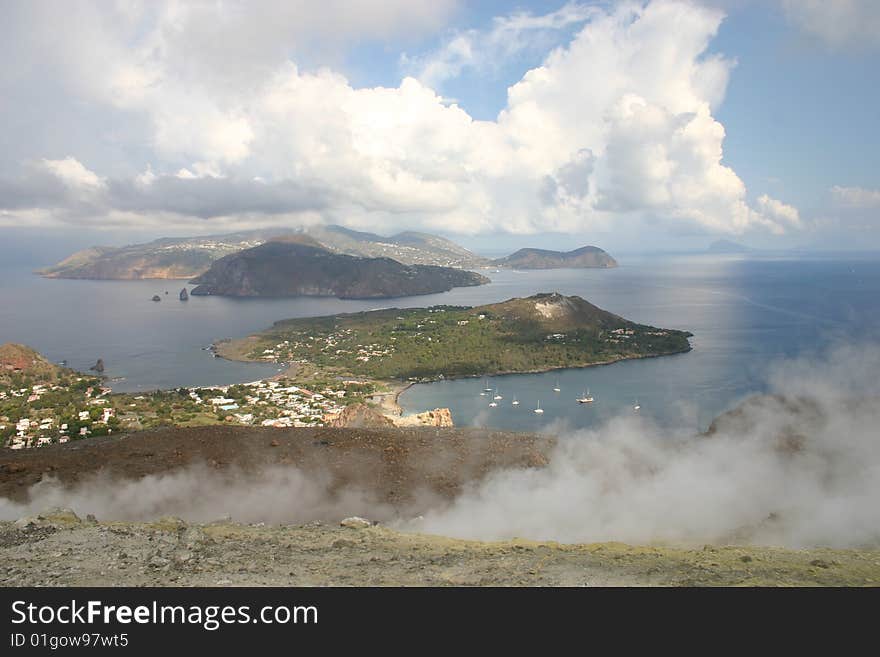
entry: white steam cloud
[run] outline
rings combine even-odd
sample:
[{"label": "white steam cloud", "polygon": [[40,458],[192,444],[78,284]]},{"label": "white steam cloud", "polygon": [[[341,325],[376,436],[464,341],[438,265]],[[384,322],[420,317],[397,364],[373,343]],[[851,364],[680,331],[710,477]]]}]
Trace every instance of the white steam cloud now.
[{"label": "white steam cloud", "polygon": [[120,480],[103,471],[72,487],[65,486],[53,478],[45,479],[31,488],[28,501],[22,504],[0,497],[0,519],[13,519],[55,507],[71,508],[81,515],[93,514],[102,520],[124,520],[145,521],[171,515],[198,522],[208,522],[227,517],[240,522],[290,523],[326,519],[340,519],[350,515],[363,515],[382,520],[393,517],[393,510],[363,491],[351,488],[335,489],[329,476],[322,474],[307,474],[292,466],[271,466],[256,472],[245,473],[237,470],[215,470],[203,464],[156,475],[148,475],[136,480]]},{"label": "white steam cloud", "polygon": [[418,527],[419,531],[479,539],[526,538],[567,542],[620,541],[631,543],[742,543],[783,545],[793,547],[816,545],[845,547],[880,543],[880,384],[875,373],[880,370],[880,347],[837,348],[823,359],[786,362],[777,368],[771,379],[772,391],[785,397],[758,397],[719,421],[711,435],[695,437],[685,430],[664,430],[639,417],[620,417],[596,430],[573,432],[561,438],[546,468],[499,472],[460,496],[450,508],[428,513]]}]

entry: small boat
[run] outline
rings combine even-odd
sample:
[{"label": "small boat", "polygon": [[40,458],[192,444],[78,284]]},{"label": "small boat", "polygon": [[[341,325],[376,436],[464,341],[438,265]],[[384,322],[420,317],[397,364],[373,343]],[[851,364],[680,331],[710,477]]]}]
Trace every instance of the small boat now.
[{"label": "small boat", "polygon": [[489,403],[490,408],[491,407],[497,407],[497,402],[493,401]]},{"label": "small boat", "polygon": [[484,391],[482,391],[478,394],[481,396],[487,396],[488,393]]},{"label": "small boat", "polygon": [[503,398],[498,392],[496,387],[495,391],[494,400],[502,400]]},{"label": "small boat", "polygon": [[558,379],[557,380],[555,386],[553,389],[554,392],[560,392],[561,390]]},{"label": "small boat", "polygon": [[512,405],[515,406],[519,405],[520,403],[516,398],[515,396],[512,402]]},{"label": "small boat", "polygon": [[492,392],[493,389],[489,387],[488,386],[488,379],[486,379],[484,385],[487,387],[484,387],[483,391],[489,393],[487,392]]},{"label": "small boat", "polygon": [[634,405],[633,408],[634,411],[639,411],[641,407],[640,406],[639,402],[636,400]]},{"label": "small boat", "polygon": [[538,414],[542,414],[545,412],[544,411],[540,406],[540,400],[536,409],[534,409],[534,413]]},{"label": "small boat", "polygon": [[577,399],[577,402],[582,404],[587,403],[592,403],[594,400],[593,396],[590,394],[588,389],[586,389],[583,394],[582,397]]}]

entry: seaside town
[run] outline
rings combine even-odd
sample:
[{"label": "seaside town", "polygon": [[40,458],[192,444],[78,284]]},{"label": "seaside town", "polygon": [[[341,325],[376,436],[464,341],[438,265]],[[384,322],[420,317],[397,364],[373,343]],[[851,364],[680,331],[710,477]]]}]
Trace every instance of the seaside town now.
[{"label": "seaside town", "polygon": [[322,426],[338,418],[347,405],[361,401],[375,389],[371,382],[348,379],[326,381],[310,389],[285,378],[224,386],[183,388],[139,394],[118,394],[102,384],[101,378],[64,371],[55,382],[23,384],[20,376],[11,384],[0,384],[0,443],[12,449],[25,449],[90,437],[170,425],[189,426],[224,423],[273,427]]}]

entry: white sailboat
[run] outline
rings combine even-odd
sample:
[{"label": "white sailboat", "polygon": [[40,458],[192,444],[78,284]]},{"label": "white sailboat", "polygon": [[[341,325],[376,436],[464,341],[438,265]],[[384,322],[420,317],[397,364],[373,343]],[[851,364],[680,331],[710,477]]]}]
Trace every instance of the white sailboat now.
[{"label": "white sailboat", "polygon": [[502,400],[503,398],[498,392],[497,387],[495,390],[494,400]]},{"label": "white sailboat", "polygon": [[538,414],[542,414],[545,412],[544,411],[540,406],[540,401],[538,401],[538,404],[536,409],[534,409],[534,413]]},{"label": "white sailboat", "polygon": [[512,402],[512,405],[515,406],[519,405],[520,403],[516,398],[515,396]]},{"label": "white sailboat", "polygon": [[592,403],[594,400],[593,396],[589,393],[589,389],[586,389],[583,394],[582,397],[577,399],[577,402],[582,404],[587,403]]},{"label": "white sailboat", "polygon": [[558,379],[557,378],[555,386],[553,389],[554,392],[560,392],[561,390]]},{"label": "white sailboat", "polygon": [[497,407],[497,402],[493,401],[489,403],[489,407]]},{"label": "white sailboat", "polygon": [[635,411],[639,411],[641,407],[637,399],[633,407],[634,412]]},{"label": "white sailboat", "polygon": [[492,392],[492,388],[490,387],[488,387],[488,379],[485,379],[484,382],[484,387],[483,391],[487,393],[490,392]]}]

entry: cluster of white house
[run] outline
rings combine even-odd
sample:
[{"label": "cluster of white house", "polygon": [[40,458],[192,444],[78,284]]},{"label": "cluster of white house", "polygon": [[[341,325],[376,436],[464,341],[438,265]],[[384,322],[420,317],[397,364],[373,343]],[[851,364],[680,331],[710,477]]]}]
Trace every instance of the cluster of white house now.
[{"label": "cluster of white house", "polygon": [[[230,386],[188,389],[189,397],[196,403],[216,412],[227,412],[235,422],[246,425],[257,424],[280,427],[314,426],[324,424],[342,412],[344,406],[339,402],[347,396],[346,386],[354,384],[363,385],[362,381],[342,381],[334,388],[326,388],[317,392],[272,380],[263,380],[243,384],[248,394],[238,400],[227,396]],[[7,446],[13,449],[37,447],[57,442],[66,443],[72,438],[71,428],[57,417],[25,417],[15,421],[6,416],[0,416],[0,432],[15,424],[15,434],[10,437]],[[74,434],[81,437],[91,435],[94,425],[106,425],[117,412],[110,406],[111,399],[104,396],[112,390],[102,387],[90,388],[85,391],[85,401],[88,406],[100,408],[100,414],[93,419],[93,410],[82,410],[77,413],[77,429]],[[48,390],[61,390],[62,386],[35,385],[31,388],[0,391],[0,399],[25,396],[29,402],[38,401]],[[41,415],[44,411],[32,411],[30,415]],[[135,400],[145,400],[142,395]]]},{"label": "cluster of white house", "polygon": [[[71,439],[70,426],[55,417],[34,418],[24,417],[15,422],[15,434],[8,440],[8,446],[12,449],[23,449],[47,445],[54,442],[65,443]],[[115,416],[115,409],[105,406],[108,400],[100,396],[92,397],[96,392],[101,395],[111,392],[109,388],[89,388],[84,392],[88,404],[103,406],[100,416],[93,421],[89,410],[79,411],[77,419],[89,425],[79,427],[78,436],[85,437],[92,433],[90,426],[95,424],[106,425],[111,417]],[[51,386],[38,384],[29,389],[21,389],[9,392],[13,396],[24,397],[26,394],[28,403],[38,401],[47,391],[60,389],[64,386]],[[9,418],[4,416],[0,418],[0,430],[6,429]],[[0,395],[8,395],[4,390]]]},{"label": "cluster of white house", "polygon": [[37,384],[29,388],[0,390],[0,402],[12,398],[19,398],[26,397],[28,403],[39,400],[46,392],[62,388],[56,385],[52,386],[41,384]]},{"label": "cluster of white house", "polygon": [[289,341],[285,340],[263,350],[259,357],[260,359],[277,362],[295,362],[304,363],[308,360],[294,358],[294,354],[301,353],[305,349],[311,350],[317,347],[322,352],[328,354],[330,358],[335,359],[347,354],[356,354],[356,360],[367,362],[372,358],[387,356],[394,353],[394,347],[380,344],[358,344],[349,349],[336,348],[343,341],[351,337],[356,333],[351,329],[340,329],[323,336],[308,336],[302,340]]},{"label": "cluster of white house", "polygon": [[241,384],[248,389],[242,408],[236,399],[224,396],[229,392],[230,386],[190,389],[190,397],[198,404],[209,404],[217,411],[226,411],[239,424],[256,424],[258,416],[260,425],[278,427],[313,426],[323,423],[342,412],[343,408],[336,400],[346,397],[345,384],[357,382],[342,381],[340,389],[325,388],[319,392],[314,392],[298,386],[288,385],[272,380],[263,380]]}]

